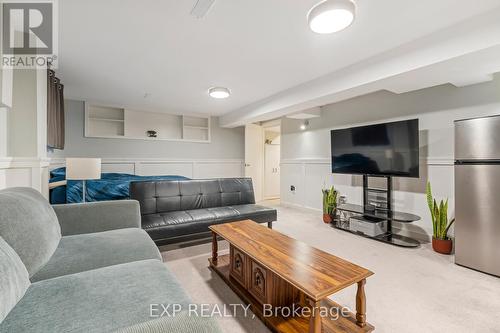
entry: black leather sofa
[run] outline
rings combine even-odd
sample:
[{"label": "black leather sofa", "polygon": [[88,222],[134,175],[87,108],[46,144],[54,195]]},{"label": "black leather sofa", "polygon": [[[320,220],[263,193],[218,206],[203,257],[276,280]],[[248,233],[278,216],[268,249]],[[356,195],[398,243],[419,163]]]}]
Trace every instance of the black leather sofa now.
[{"label": "black leather sofa", "polygon": [[139,201],[140,205],[142,224],[142,228],[147,231],[153,240],[158,243],[170,243],[192,238],[196,235],[200,237],[209,236],[208,226],[212,225],[249,219],[259,223],[267,223],[268,227],[272,229],[272,222],[277,220],[277,210],[255,204],[252,180],[248,178],[222,178],[220,179],[196,180],[184,180],[131,182],[130,187],[130,194],[131,198]]}]

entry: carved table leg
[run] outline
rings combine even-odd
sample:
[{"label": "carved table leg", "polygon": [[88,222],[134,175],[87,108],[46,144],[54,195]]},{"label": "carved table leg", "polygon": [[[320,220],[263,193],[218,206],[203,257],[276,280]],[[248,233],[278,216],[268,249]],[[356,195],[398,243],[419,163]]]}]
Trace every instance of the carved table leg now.
[{"label": "carved table leg", "polygon": [[320,311],[320,301],[314,302],[316,301],[309,300],[310,307],[311,309],[311,313],[309,325],[309,333],[321,333],[322,331],[322,327]]},{"label": "carved table leg", "polygon": [[217,265],[218,255],[218,251],[217,234],[214,232],[212,232],[212,261],[214,265]]},{"label": "carved table leg", "polygon": [[366,278],[358,282],[358,287],[356,297],[356,321],[358,326],[362,327],[366,326],[366,297],[364,289],[364,286],[366,282]]}]

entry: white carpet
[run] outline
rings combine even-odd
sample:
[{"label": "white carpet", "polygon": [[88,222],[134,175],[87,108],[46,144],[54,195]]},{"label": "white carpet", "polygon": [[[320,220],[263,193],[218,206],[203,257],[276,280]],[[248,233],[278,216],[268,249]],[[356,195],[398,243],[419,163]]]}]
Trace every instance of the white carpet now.
[{"label": "white carpet", "polygon": [[[455,265],[453,256],[445,256],[434,253],[427,243],[416,249],[404,249],[360,237],[334,229],[322,222],[320,213],[299,209],[282,207],[277,204],[279,220],[275,225],[276,230],[323,250],[372,270],[376,274],[367,280],[366,288],[367,300],[367,321],[375,326],[377,332],[455,332],[500,332],[500,279]],[[208,259],[211,253],[210,243],[181,248],[172,246],[161,248],[164,260],[195,303],[225,304],[240,303],[239,299],[219,277],[208,269]],[[219,323],[226,333],[248,332],[268,332],[267,328],[257,319],[245,318],[241,314],[235,318],[220,318]],[[352,309],[355,309],[355,286],[332,296],[335,301]],[[221,241],[218,248],[227,250],[227,243]]]}]

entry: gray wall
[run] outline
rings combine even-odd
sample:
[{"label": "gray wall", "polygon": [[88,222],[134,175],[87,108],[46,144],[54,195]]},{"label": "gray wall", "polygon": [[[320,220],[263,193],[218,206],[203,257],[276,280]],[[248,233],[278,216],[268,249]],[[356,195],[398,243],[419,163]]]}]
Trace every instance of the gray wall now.
[{"label": "gray wall", "polygon": [[[403,231],[425,239],[433,232],[426,201],[425,190],[427,180],[432,183],[434,195],[439,199],[450,198],[450,217],[454,216],[454,120],[481,116],[500,115],[500,75],[496,75],[494,81],[461,88],[446,85],[402,94],[395,94],[383,91],[322,107],[321,118],[311,119],[309,128],[304,131],[300,130],[301,121],[284,118],[282,122],[281,149],[281,197],[282,203],[295,205],[317,209],[321,209],[321,188],[333,184],[353,203],[362,203],[362,185],[361,176],[332,174],[331,170],[330,129],[403,119],[418,118],[420,130],[420,178],[394,178],[394,205],[396,210],[410,212],[421,216],[423,220],[407,225],[398,225]],[[297,188],[295,192],[290,191],[291,184]]]},{"label": "gray wall", "polygon": [[322,107],[322,114],[320,118],[311,119],[308,131],[300,131],[301,121],[284,118],[282,122],[282,159],[299,158],[330,158],[330,129],[339,128],[392,120],[415,118],[420,118],[420,140],[422,157],[429,157],[448,158],[453,157],[453,121],[457,119],[495,114],[500,114],[500,75],[496,75],[494,81],[462,88],[457,88],[451,85],[445,85],[402,94],[396,94],[386,91],[378,92]]},{"label": "gray wall", "polygon": [[211,120],[211,143],[197,143],[166,141],[155,141],[118,139],[84,138],[84,102],[71,100],[67,100],[65,105],[66,129],[66,146],[64,151],[56,151],[49,153],[49,157],[89,157],[112,158],[153,158],[176,159],[244,159],[244,128],[236,128],[232,129],[220,128],[218,124],[218,118],[214,117]]}]

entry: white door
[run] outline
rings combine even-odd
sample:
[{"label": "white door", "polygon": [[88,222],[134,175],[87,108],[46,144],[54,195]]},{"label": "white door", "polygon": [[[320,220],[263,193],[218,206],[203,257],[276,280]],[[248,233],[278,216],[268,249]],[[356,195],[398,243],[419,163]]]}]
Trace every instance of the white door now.
[{"label": "white door", "polygon": [[264,197],[267,199],[275,198],[279,198],[280,194],[280,145],[272,144],[265,144],[265,156],[264,179]]},{"label": "white door", "polygon": [[245,125],[245,177],[249,177],[252,178],[255,196],[255,201],[261,201],[262,199],[263,170],[264,150],[264,132],[262,127],[254,124]]}]

